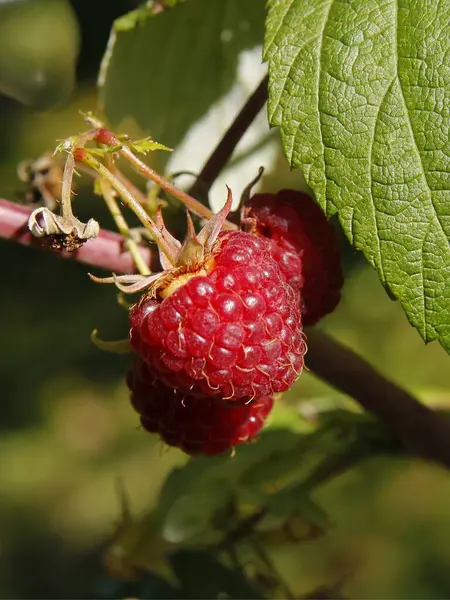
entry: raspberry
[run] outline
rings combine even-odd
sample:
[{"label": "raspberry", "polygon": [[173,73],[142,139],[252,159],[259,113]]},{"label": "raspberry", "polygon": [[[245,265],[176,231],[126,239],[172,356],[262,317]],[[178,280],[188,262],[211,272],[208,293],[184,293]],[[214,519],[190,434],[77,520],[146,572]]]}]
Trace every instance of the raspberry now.
[{"label": "raspberry", "polygon": [[271,251],[287,282],[296,290],[300,291],[303,325],[313,325],[327,314],[333,311],[339,302],[343,279],[338,238],[335,231],[320,208],[309,195],[299,191],[284,189],[275,194],[267,193],[255,194],[249,201],[245,209],[243,223],[248,225],[251,231],[267,238],[270,242]]},{"label": "raspberry", "polygon": [[158,246],[163,271],[158,274],[113,276],[101,279],[91,276],[95,281],[114,284],[125,293],[145,292],[141,298],[130,310],[130,335],[128,340],[113,344],[115,350],[122,352],[130,347],[145,361],[153,378],[183,397],[211,398],[242,404],[289,389],[303,368],[305,349],[298,292],[289,285],[271,253],[270,240],[244,231],[221,231],[232,205],[232,194],[230,189],[224,207],[206,223],[197,235],[188,212],[188,232],[182,245],[165,227],[161,213],[157,213],[155,222],[148,216],[148,228]]},{"label": "raspberry", "polygon": [[128,375],[127,381],[131,394],[131,401],[134,408],[140,416],[142,427],[152,433],[158,433],[163,441],[169,445],[179,447],[186,453],[192,455],[202,454],[207,455],[220,454],[255,437],[260,431],[274,403],[271,396],[262,397],[250,404],[241,406],[229,405],[207,396],[184,395],[154,378],[150,368],[139,358],[132,367]]},{"label": "raspberry", "polygon": [[288,285],[270,251],[270,241],[246,232],[221,232],[212,251],[190,272],[173,273],[158,285],[162,286],[146,294],[130,310],[130,338],[133,349],[145,360],[154,376],[166,386],[176,390],[181,396],[210,397],[243,403],[289,389],[302,369],[305,346],[302,331],[298,294]]}]

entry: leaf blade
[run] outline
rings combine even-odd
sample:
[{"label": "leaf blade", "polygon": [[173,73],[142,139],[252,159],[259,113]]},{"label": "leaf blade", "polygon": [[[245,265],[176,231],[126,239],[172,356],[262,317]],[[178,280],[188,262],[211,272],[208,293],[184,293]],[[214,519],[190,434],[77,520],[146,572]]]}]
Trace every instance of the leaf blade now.
[{"label": "leaf blade", "polygon": [[[128,117],[133,117],[145,132],[150,132],[153,138],[175,147],[193,123],[202,118],[212,104],[230,90],[235,80],[240,51],[262,44],[264,32],[264,0],[188,0],[158,14],[140,9],[116,21],[103,62],[99,80],[101,104],[111,122],[116,125]],[[192,43],[193,34],[201,39],[201,44]]]},{"label": "leaf blade", "polygon": [[320,204],[330,217],[337,212],[347,236],[377,270],[381,280],[391,295],[400,300],[408,318],[427,342],[436,339],[450,352],[450,155],[447,139],[450,128],[450,116],[446,108],[450,85],[450,72],[445,66],[445,57],[450,48],[450,38],[441,34],[450,20],[450,2],[428,3],[422,1],[390,0],[382,4],[373,0],[269,0],[264,56],[269,62],[269,118],[272,125],[279,126],[286,154],[293,167],[301,167]]}]

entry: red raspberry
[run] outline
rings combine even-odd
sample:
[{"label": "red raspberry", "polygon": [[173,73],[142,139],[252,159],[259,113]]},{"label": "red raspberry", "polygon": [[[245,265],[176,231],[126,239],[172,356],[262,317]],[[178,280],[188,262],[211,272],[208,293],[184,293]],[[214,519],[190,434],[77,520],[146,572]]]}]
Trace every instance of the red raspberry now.
[{"label": "red raspberry", "polygon": [[168,277],[165,286],[143,296],[130,312],[131,329],[130,334],[132,347],[147,363],[155,377],[167,386],[184,394],[215,397],[226,400],[244,402],[289,389],[303,367],[304,345],[298,296],[285,281],[279,267],[270,254],[270,241],[244,232],[226,232],[220,234],[212,252],[194,271]]},{"label": "red raspberry", "polygon": [[275,194],[255,194],[249,201],[245,209],[243,222],[248,224],[252,232],[270,239],[272,253],[287,281],[295,289],[301,291],[303,325],[313,325],[327,314],[333,311],[339,302],[343,279],[338,238],[335,231],[320,208],[309,195],[299,191],[284,189]]},{"label": "red raspberry", "polygon": [[262,397],[250,404],[239,406],[228,405],[213,398],[181,394],[159,381],[155,381],[149,367],[141,360],[137,360],[128,374],[127,382],[131,393],[131,403],[140,416],[142,426],[151,433],[158,433],[164,442],[169,445],[178,447],[188,454],[194,455],[198,454],[211,455],[222,453],[234,446],[241,444],[255,437],[260,431],[273,405],[273,397]]}]

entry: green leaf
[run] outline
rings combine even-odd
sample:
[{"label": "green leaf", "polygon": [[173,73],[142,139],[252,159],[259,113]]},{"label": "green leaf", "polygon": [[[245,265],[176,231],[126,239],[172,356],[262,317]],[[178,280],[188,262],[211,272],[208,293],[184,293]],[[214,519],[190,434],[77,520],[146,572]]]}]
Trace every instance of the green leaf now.
[{"label": "green leaf", "polygon": [[280,128],[286,154],[292,167],[301,167],[320,204],[330,216],[337,212],[346,234],[355,247],[363,251],[391,295],[400,301],[410,321],[427,342],[437,339],[450,353],[450,110],[450,72],[448,68],[450,1],[428,2],[424,0],[340,0],[269,0],[264,56],[269,62],[269,121]]},{"label": "green leaf", "polygon": [[99,80],[101,105],[114,127],[130,116],[134,118],[142,129],[171,147],[175,147],[193,123],[202,117],[214,102],[229,91],[235,80],[239,54],[243,50],[252,48],[262,43],[264,28],[264,0],[188,0],[153,16],[150,9],[142,8],[116,21],[103,62]]},{"label": "green leaf", "polygon": [[151,139],[151,138],[147,137],[133,142],[132,141],[131,148],[134,152],[145,154],[150,151],[162,150],[171,152],[171,149],[164,145]]},{"label": "green leaf", "polygon": [[193,458],[170,472],[161,490],[156,508],[142,515],[138,520],[122,524],[119,534],[110,549],[110,554],[120,569],[133,569],[143,565],[154,566],[168,548],[198,545],[202,547],[219,543],[230,528],[266,508],[263,518],[255,523],[256,530],[265,535],[280,534],[284,540],[286,527],[292,532],[301,529],[324,529],[326,522],[326,513],[310,498],[316,487],[349,469],[368,457],[380,455],[396,455],[402,452],[401,444],[384,431],[376,420],[366,415],[338,410],[320,415],[316,430],[311,433],[298,433],[285,428],[265,430],[254,442],[237,447],[235,455]]},{"label": "green leaf", "polygon": [[288,522],[294,517],[299,518],[311,525],[324,530],[329,526],[329,520],[327,515],[324,510],[305,493],[301,486],[290,486],[282,490],[273,494],[267,498],[266,505],[269,510],[272,517],[277,517],[281,518],[283,522]]},{"label": "green leaf", "polygon": [[8,95],[25,104],[38,108],[48,108],[66,100],[73,88],[75,81],[75,72],[79,41],[78,25],[75,14],[68,0],[20,0],[0,3],[0,93]]}]

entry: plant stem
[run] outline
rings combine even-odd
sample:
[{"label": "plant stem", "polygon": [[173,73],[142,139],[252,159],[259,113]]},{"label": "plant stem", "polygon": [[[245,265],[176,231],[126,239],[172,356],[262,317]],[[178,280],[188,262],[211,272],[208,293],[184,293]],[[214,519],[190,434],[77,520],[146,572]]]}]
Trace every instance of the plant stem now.
[{"label": "plant stem", "polygon": [[192,196],[206,199],[213,184],[231,157],[237,145],[266,102],[267,98],[267,94],[268,76],[265,76],[256,89],[247,101],[219,142],[207,160],[198,176],[196,181],[190,189],[188,193]]},{"label": "plant stem", "polygon": [[355,353],[317,329],[307,329],[308,351],[305,357],[306,366],[317,376],[354,399],[365,409],[376,416],[403,444],[407,451],[450,468],[450,418],[447,414],[438,413],[428,408],[407,392],[381,375],[367,362]]},{"label": "plant stem", "polygon": [[75,169],[75,162],[73,157],[70,152],[67,156],[64,168],[62,185],[61,192],[61,217],[70,219],[69,218],[73,217],[73,213],[71,204],[72,196],[72,186],[73,176]]},{"label": "plant stem", "polygon": [[86,164],[93,169],[119,193],[123,202],[138,218],[144,226],[151,234],[157,243],[160,250],[170,259],[172,258],[171,248],[168,245],[164,237],[156,224],[126,186],[100,162],[93,157],[84,149],[76,149],[74,152],[75,159]]},{"label": "plant stem", "polygon": [[[102,229],[98,237],[87,241],[83,246],[73,252],[52,251],[56,256],[71,260],[117,273],[135,273],[136,269],[134,261],[130,253],[124,250],[124,239],[120,234]],[[28,220],[33,209],[23,205],[19,205],[0,198],[0,238],[16,242],[21,245],[47,249],[43,244],[42,240],[33,236],[28,229]],[[156,269],[157,263],[157,255],[146,245],[139,245],[139,249],[144,261]]]},{"label": "plant stem", "polygon": [[147,195],[143,192],[122,173],[116,166],[113,161],[110,161],[108,165],[109,170],[113,173],[116,177],[130,192],[139,203],[145,206],[148,202]]},{"label": "plant stem", "polygon": [[100,180],[100,186],[102,191],[102,195],[107,206],[113,218],[119,232],[126,239],[125,244],[127,248],[132,256],[135,263],[136,267],[141,275],[149,275],[151,272],[136,242],[131,237],[131,233],[127,223],[122,214],[114,196],[110,183],[105,180]]},{"label": "plant stem", "polygon": [[[214,214],[211,210],[198,201],[191,195],[179,189],[165,179],[142,161],[127,147],[123,146],[120,150],[120,153],[143,175],[148,179],[156,183],[167,192],[178,199],[193,213],[200,217],[210,219]],[[236,225],[225,220],[223,227],[225,229],[236,229]]]}]

